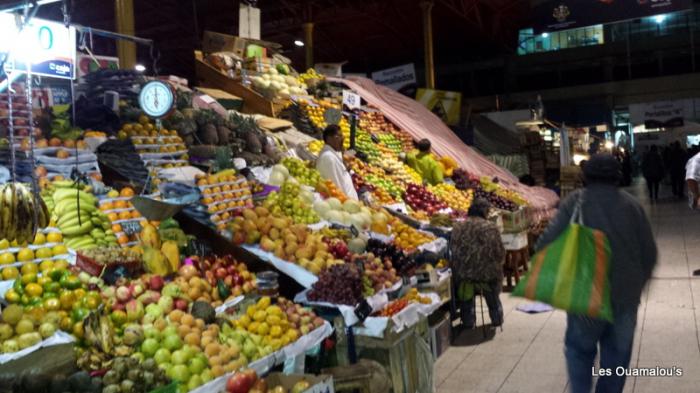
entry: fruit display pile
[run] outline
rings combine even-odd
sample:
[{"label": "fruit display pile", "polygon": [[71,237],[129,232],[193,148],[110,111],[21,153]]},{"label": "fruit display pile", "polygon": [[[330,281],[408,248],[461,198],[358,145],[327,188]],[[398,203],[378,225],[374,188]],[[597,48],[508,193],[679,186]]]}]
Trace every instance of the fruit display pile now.
[{"label": "fruit display pile", "polygon": [[232,220],[236,212],[248,207],[252,207],[252,192],[246,179],[242,177],[238,177],[233,170],[227,170],[214,174],[197,176],[196,181],[202,197],[201,201],[211,216],[211,220],[219,230],[225,229],[227,223]]},{"label": "fruit display pile", "polygon": [[162,169],[188,165],[188,161],[189,157],[187,148],[182,139],[176,130],[157,129],[155,125],[145,116],[140,116],[137,123],[125,123],[118,134],[119,138],[123,140],[130,139],[144,163],[149,167],[154,166]]},{"label": "fruit display pile", "polygon": [[313,196],[306,190],[302,191],[300,185],[291,181],[286,181],[281,187],[279,192],[273,192],[269,194],[265,202],[265,207],[269,209],[276,214],[283,214],[292,218],[295,223],[300,224],[312,224],[319,221],[319,216],[312,208],[310,204],[313,200]]},{"label": "fruit display pile", "polygon": [[413,274],[417,266],[415,259],[407,255],[394,244],[388,244],[376,239],[370,239],[368,242],[367,251],[376,256],[381,260],[391,262],[391,266],[396,269],[396,274],[400,276],[409,276]]},{"label": "fruit display pile", "polygon": [[436,196],[445,202],[450,208],[464,212],[468,212],[473,199],[473,190],[468,190],[464,191],[458,189],[453,185],[445,183],[441,183],[435,186],[429,185],[427,190],[431,192]]},{"label": "fruit display pile", "polygon": [[419,211],[425,211],[429,216],[449,207],[445,202],[427,189],[421,185],[409,184],[403,196],[404,201],[414,210]]},{"label": "fruit display pile", "polygon": [[299,183],[310,186],[315,188],[321,180],[319,172],[314,168],[309,167],[308,164],[301,160],[294,158],[284,158],[281,162],[282,165],[288,169],[288,174],[296,179]]},{"label": "fruit display pile", "polygon": [[120,209],[120,213],[107,213],[103,210],[98,209],[98,199],[88,190],[75,188],[72,182],[53,182],[55,190],[51,196],[52,201],[48,204],[52,206],[52,219],[63,235],[65,244],[71,249],[80,250],[85,250],[103,246],[109,246],[116,245],[119,240],[112,229],[111,218],[118,214],[129,215],[130,220],[133,213]]},{"label": "fruit display pile", "polygon": [[136,223],[143,224],[147,221],[134,207],[130,199],[136,195],[132,187],[123,187],[120,191],[114,190],[110,190],[105,198],[99,199],[99,210],[105,214],[110,221],[112,233],[116,236],[118,244],[123,247],[133,246],[138,243],[137,233],[131,233],[127,234],[123,229],[130,223]]},{"label": "fruit display pile", "polygon": [[432,302],[429,297],[421,296],[416,288],[412,288],[405,296],[401,298],[391,302],[383,309],[378,313],[379,316],[384,317],[389,317],[393,316],[397,314],[403,310],[411,303],[429,304]]},{"label": "fruit display pile", "polygon": [[390,224],[391,230],[391,234],[395,236],[394,243],[400,248],[408,252],[414,251],[420,246],[424,244],[429,243],[435,240],[435,237],[426,233],[418,231],[395,217]]},{"label": "fruit display pile", "polygon": [[321,272],[317,281],[309,292],[308,297],[310,301],[328,302],[333,304],[337,304],[353,306],[357,305],[363,298],[363,287],[362,276],[356,266],[351,264],[340,264],[332,266],[328,269]]},{"label": "fruit display pile", "polygon": [[25,264],[33,263],[36,264],[51,264],[55,261],[62,260],[68,258],[68,249],[62,242],[63,238],[61,232],[56,229],[46,228],[36,233],[34,240],[30,243],[21,245],[15,241],[10,242],[6,239],[0,239],[0,277],[4,280],[16,279],[19,275],[19,270]]}]

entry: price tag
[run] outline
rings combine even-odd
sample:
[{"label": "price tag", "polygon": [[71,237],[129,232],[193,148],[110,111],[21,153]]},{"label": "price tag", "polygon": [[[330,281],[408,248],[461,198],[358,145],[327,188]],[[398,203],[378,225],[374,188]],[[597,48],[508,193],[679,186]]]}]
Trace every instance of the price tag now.
[{"label": "price tag", "polygon": [[349,108],[349,109],[353,109],[360,108],[361,106],[361,97],[357,94],[349,90],[343,90],[342,94],[343,98],[343,104]]},{"label": "price tag", "polygon": [[207,243],[199,241],[200,240],[195,239],[191,239],[190,242],[190,248],[194,251],[197,256],[203,257],[211,254],[212,249],[211,248]]},{"label": "price tag", "polygon": [[141,232],[142,228],[139,221],[129,221],[121,224],[124,233],[128,236],[130,236]]},{"label": "price tag", "polygon": [[211,104],[217,102],[214,98],[206,94],[204,94],[199,97],[205,102],[205,103],[210,105]]},{"label": "price tag", "polygon": [[366,299],[363,299],[361,303],[355,308],[354,312],[358,319],[362,322],[367,319],[367,318],[372,312],[372,308],[369,304]]}]

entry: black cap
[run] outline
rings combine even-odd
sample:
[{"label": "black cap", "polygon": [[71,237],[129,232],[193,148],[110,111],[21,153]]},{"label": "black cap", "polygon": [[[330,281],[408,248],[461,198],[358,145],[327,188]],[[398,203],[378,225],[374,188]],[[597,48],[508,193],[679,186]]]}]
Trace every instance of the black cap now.
[{"label": "black cap", "polygon": [[596,154],[591,157],[582,168],[586,183],[604,183],[615,184],[621,179],[621,167],[617,159],[610,154]]}]

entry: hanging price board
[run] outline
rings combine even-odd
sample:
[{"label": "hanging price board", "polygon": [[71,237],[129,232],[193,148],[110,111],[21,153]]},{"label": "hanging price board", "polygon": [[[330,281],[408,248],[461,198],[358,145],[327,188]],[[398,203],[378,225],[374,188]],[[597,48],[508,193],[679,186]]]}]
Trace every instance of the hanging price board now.
[{"label": "hanging price board", "polygon": [[350,109],[356,109],[361,107],[361,97],[357,94],[349,90],[343,90],[342,94],[343,98],[343,104],[349,108]]}]

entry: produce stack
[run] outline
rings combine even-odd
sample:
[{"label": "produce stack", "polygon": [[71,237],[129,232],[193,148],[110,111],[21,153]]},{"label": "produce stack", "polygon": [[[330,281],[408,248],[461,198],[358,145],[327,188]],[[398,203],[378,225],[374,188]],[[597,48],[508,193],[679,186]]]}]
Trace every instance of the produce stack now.
[{"label": "produce stack", "polygon": [[117,238],[111,228],[111,223],[107,215],[97,208],[97,198],[88,191],[73,188],[73,182],[53,183],[55,190],[51,196],[53,205],[52,218],[56,223],[57,228],[63,233],[65,243],[69,248],[77,250],[90,249],[100,246],[106,246],[117,245]]},{"label": "produce stack", "polygon": [[106,197],[99,200],[99,210],[109,218],[111,232],[116,238],[118,244],[123,247],[130,247],[138,244],[138,230],[129,232],[125,231],[125,227],[127,228],[134,223],[141,225],[147,221],[134,207],[130,201],[135,195],[135,191],[130,187],[124,187],[119,191],[115,190],[111,190],[107,193]]},{"label": "produce stack", "polygon": [[164,169],[189,165],[188,164],[189,157],[187,148],[176,130],[156,129],[155,125],[145,116],[141,115],[138,120],[138,123],[126,123],[119,132],[120,139],[130,138],[133,144],[146,167],[154,167]]},{"label": "produce stack", "polygon": [[60,180],[70,178],[72,172],[76,170],[97,180],[101,180],[101,173],[98,164],[97,156],[88,150],[87,143],[83,140],[74,141],[70,140],[62,141],[56,137],[48,141],[44,139],[37,141],[34,152],[36,161],[38,166],[36,171],[39,178],[46,178],[50,180]]},{"label": "produce stack", "polygon": [[239,210],[252,207],[252,193],[247,181],[245,178],[237,176],[233,170],[227,170],[211,175],[203,175],[196,178],[197,185],[202,195],[201,203],[206,207],[207,211],[211,216],[211,220],[216,226],[217,230],[223,230],[236,214]]},{"label": "produce stack", "polygon": [[10,280],[19,277],[23,265],[31,263],[41,266],[52,265],[55,261],[62,260],[69,258],[67,247],[63,243],[63,237],[59,229],[53,228],[45,228],[37,232],[32,242],[26,245],[20,245],[16,241],[10,242],[6,239],[0,239],[0,276],[2,280]]}]

